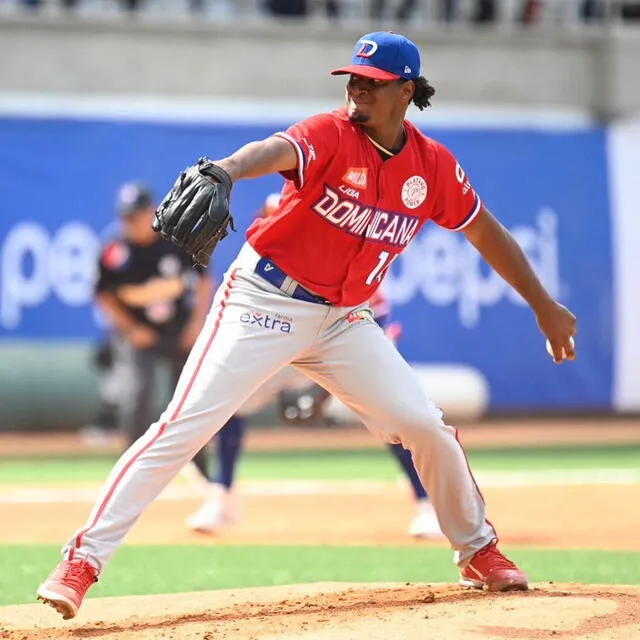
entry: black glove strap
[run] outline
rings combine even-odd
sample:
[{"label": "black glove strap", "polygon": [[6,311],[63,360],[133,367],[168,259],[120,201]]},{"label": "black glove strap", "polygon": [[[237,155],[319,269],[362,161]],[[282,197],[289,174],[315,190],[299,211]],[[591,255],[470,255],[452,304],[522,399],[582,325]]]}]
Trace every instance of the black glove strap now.
[{"label": "black glove strap", "polygon": [[227,194],[230,193],[233,185],[231,178],[227,172],[221,167],[215,164],[205,157],[198,159],[198,166],[200,173],[206,176],[213,177],[216,181],[220,183],[225,187]]}]

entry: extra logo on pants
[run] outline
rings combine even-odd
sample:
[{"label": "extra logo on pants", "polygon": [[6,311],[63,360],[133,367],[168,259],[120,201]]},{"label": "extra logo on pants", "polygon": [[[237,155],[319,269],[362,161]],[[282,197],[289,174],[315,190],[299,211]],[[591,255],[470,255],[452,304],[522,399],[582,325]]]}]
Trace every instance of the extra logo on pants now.
[{"label": "extra logo on pants", "polygon": [[270,331],[274,331],[284,333],[291,333],[293,319],[292,318],[278,314],[271,315],[267,313],[255,311],[256,312],[245,312],[240,315],[240,322],[246,324],[258,327]]}]

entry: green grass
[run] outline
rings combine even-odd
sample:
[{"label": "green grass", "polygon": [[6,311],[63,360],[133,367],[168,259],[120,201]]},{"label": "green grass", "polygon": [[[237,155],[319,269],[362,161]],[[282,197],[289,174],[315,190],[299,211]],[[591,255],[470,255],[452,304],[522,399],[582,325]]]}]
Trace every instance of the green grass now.
[{"label": "green grass", "polygon": [[[457,577],[450,551],[443,546],[416,545],[400,547],[348,546],[247,546],[241,545],[197,546],[124,546],[104,573],[102,581],[91,591],[92,596],[133,595],[325,581],[373,582],[382,581],[415,582],[454,582]],[[378,450],[332,451],[249,452],[242,458],[239,475],[241,479],[280,479],[391,480],[400,476],[395,459],[382,447]],[[640,584],[640,552],[623,552],[580,550],[547,550],[516,548],[509,553],[527,572],[533,581],[576,582],[607,584]],[[472,450],[469,454],[473,468],[479,471],[490,471],[619,468],[638,469],[640,445],[629,446],[485,450]],[[0,457],[0,484],[41,484],[101,482],[105,479],[115,460],[109,455],[88,456]],[[0,545],[0,605],[32,602],[35,589],[59,559],[59,547],[50,545]]]},{"label": "green grass", "polygon": [[[392,480],[399,476],[398,466],[394,458],[382,447],[376,450],[330,451],[248,452],[241,459],[238,478],[251,480],[276,479]],[[640,456],[640,445],[595,448],[533,449],[485,450],[469,451],[469,457],[474,470],[499,470],[510,471],[567,469],[622,468],[637,469]],[[48,484],[78,482],[101,482],[106,478],[115,460],[113,456],[105,455],[85,456],[17,457],[0,458],[0,484]]]},{"label": "green grass", "polygon": [[[383,581],[414,582],[455,582],[457,574],[451,560],[451,552],[443,547],[417,546],[389,547],[359,546],[247,546],[243,545],[199,546],[130,546],[122,548],[104,572],[101,580],[91,592],[91,597],[148,594],[328,581],[369,582]],[[576,582],[602,584],[640,584],[640,552],[620,552],[588,550],[540,550],[517,548],[506,551],[535,581]],[[0,605],[33,602],[35,589],[59,559],[59,548],[49,545],[0,545]]]}]

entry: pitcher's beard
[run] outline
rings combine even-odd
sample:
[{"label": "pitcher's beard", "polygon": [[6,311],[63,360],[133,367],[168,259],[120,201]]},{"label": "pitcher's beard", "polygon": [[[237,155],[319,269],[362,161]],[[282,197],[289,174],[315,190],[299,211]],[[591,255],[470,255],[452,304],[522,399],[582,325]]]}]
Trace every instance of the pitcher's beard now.
[{"label": "pitcher's beard", "polygon": [[352,123],[359,124],[365,124],[370,121],[370,117],[368,114],[354,113],[356,114],[351,114],[350,113],[349,118]]}]

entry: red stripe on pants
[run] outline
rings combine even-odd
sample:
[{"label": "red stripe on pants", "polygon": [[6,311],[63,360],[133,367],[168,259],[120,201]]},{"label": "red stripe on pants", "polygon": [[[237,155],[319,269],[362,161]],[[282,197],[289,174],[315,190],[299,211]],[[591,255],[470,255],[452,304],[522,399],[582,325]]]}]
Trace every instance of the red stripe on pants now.
[{"label": "red stripe on pants", "polygon": [[170,422],[174,421],[179,414],[185,402],[199,372],[205,357],[219,329],[223,315],[232,287],[238,269],[234,269],[225,287],[217,317],[213,329],[184,392],[176,408],[168,421],[163,423],[154,437],[128,461],[116,478],[113,484],[107,493],[96,514],[89,526],[79,532],[76,538],[75,547],[69,552],[69,560],[73,559],[74,551],[80,548],[83,536],[95,526],[106,508],[119,484],[131,467],[162,435]]},{"label": "red stripe on pants", "polygon": [[[486,504],[484,497],[477,483],[470,466],[466,451],[463,446],[460,438],[458,430],[454,428],[455,436],[457,442],[461,449],[464,456],[468,472],[472,480],[476,490],[480,497],[483,503]],[[485,518],[485,522],[492,528],[497,541],[497,533],[495,528],[489,520]]]}]

